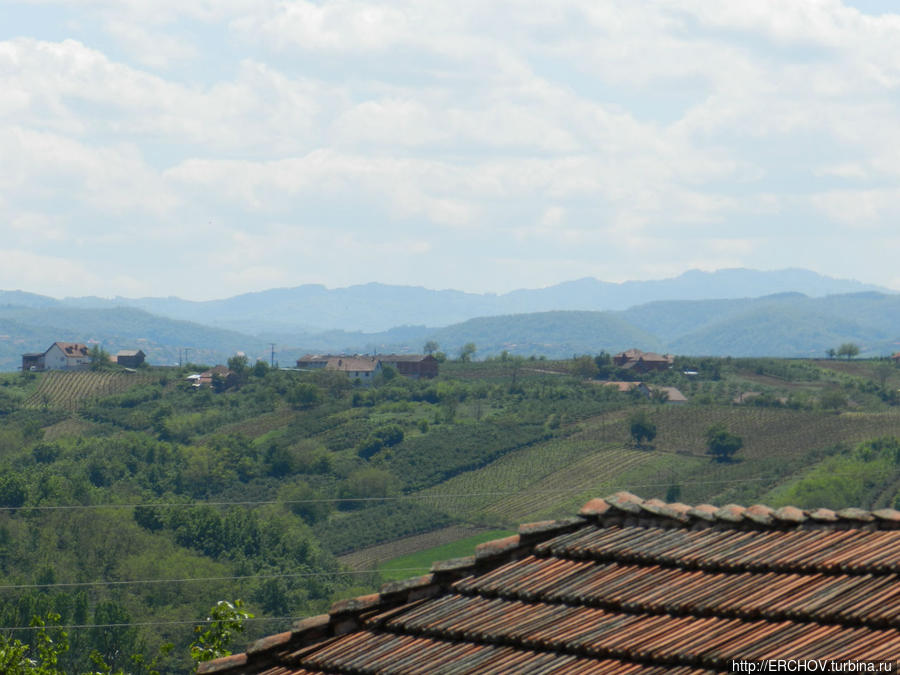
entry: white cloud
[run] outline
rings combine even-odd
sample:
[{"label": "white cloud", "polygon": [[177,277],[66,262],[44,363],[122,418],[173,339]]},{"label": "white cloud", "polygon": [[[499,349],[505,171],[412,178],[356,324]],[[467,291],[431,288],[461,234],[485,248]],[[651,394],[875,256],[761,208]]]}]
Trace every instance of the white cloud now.
[{"label": "white cloud", "polygon": [[[451,256],[460,254],[462,239],[479,242],[464,252],[474,270],[469,282],[495,289],[525,275],[502,272],[488,261],[508,258],[548,279],[559,273],[659,276],[691,265],[760,264],[768,254],[753,229],[764,231],[770,251],[784,251],[783,238],[800,231],[885,233],[896,213],[892,186],[900,172],[897,86],[900,82],[900,16],[867,16],[834,0],[786,0],[715,4],[698,0],[461,2],[258,0],[158,0],[31,0],[28,4],[69,10],[78,20],[69,40],[54,39],[65,27],[8,30],[23,37],[0,42],[0,214],[17,248],[28,249],[23,222],[41,226],[45,246],[101,241],[127,270],[135,237],[166,265],[161,241],[176,240],[189,250],[214,250],[230,263],[203,273],[211,287],[290,283],[304,274],[273,251],[273,223],[289,222],[319,242],[351,251],[352,272],[309,260],[322,281],[381,279],[419,283],[435,269],[453,287]],[[412,259],[386,270],[370,261],[378,239],[373,232]],[[834,246],[814,248],[822,261],[834,260]],[[615,252],[616,263],[596,264],[600,250]],[[859,276],[894,274],[863,264]]]}]

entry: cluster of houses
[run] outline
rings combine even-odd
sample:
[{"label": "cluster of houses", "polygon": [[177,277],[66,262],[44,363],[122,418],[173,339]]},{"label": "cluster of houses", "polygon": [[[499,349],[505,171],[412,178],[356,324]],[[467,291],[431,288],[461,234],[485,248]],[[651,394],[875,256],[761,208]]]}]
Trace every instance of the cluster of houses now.
[{"label": "cluster of houses", "polygon": [[346,373],[349,378],[365,385],[373,382],[375,377],[386,367],[391,367],[399,374],[413,379],[437,377],[438,373],[438,360],[429,354],[350,355],[320,355],[308,354],[297,360],[297,368],[301,370],[331,370]]},{"label": "cluster of houses", "polygon": [[[619,368],[637,373],[644,373],[667,370],[673,366],[674,358],[670,355],[662,355],[650,352],[646,352],[636,349],[630,349],[613,356],[613,363]],[[678,405],[687,403],[687,399],[681,391],[675,387],[655,385],[637,381],[603,381],[598,384],[617,388],[621,392],[634,392],[648,399],[655,398],[669,404]]]},{"label": "cluster of houses", "polygon": [[[22,355],[22,371],[63,370],[83,370],[89,368],[91,364],[90,350],[84,343],[64,342],[56,341],[48,349],[40,353],[27,353]],[[121,350],[115,355],[110,357],[116,364],[126,367],[137,367],[143,364],[146,356],[142,350]]]}]

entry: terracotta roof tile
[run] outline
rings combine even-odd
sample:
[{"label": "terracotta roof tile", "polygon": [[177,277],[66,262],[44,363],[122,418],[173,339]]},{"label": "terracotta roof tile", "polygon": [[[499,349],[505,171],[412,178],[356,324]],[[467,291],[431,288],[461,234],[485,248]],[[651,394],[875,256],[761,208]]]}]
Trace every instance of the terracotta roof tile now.
[{"label": "terracotta roof tile", "polygon": [[337,673],[695,673],[728,672],[732,660],[799,659],[896,660],[900,645],[900,513],[887,509],[872,513],[858,509],[802,511],[793,507],[685,506],[619,493],[586,503],[579,518],[522,525],[518,534],[477,546],[474,556],[435,563],[429,575],[384,585],[379,593],[336,602],[329,614],[297,622],[290,631],[259,640],[244,653],[202,665],[198,672],[267,675],[319,675]]}]

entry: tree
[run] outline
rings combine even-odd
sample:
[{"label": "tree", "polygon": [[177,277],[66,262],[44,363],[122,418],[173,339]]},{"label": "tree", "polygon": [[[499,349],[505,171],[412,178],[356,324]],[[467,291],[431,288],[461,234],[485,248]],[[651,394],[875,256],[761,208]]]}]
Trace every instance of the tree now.
[{"label": "tree", "polygon": [[573,360],[573,361],[570,367],[572,374],[583,379],[593,379],[597,374],[599,369],[595,360],[591,356],[584,355]]},{"label": "tree", "polygon": [[878,381],[882,389],[884,388],[888,379],[894,373],[895,368],[890,361],[882,360],[877,363],[874,368],[874,374]]},{"label": "tree", "polygon": [[833,348],[828,348],[830,349],[826,350],[826,354],[829,359],[834,359],[837,353],[835,349]]},{"label": "tree", "polygon": [[713,456],[713,459],[718,462],[727,462],[731,461],[733,455],[742,448],[743,444],[742,438],[729,432],[723,423],[719,423],[711,426],[707,429],[705,434],[708,448],[707,453]]},{"label": "tree", "polygon": [[236,600],[233,604],[224,600],[219,602],[210,610],[210,615],[207,619],[208,626],[205,631],[203,625],[196,626],[194,630],[198,637],[190,646],[191,657],[197,663],[208,661],[225,656],[229,656],[231,652],[228,647],[235,636],[244,631],[244,621],[255,616],[244,610],[242,600]]},{"label": "tree", "polygon": [[98,370],[110,366],[110,358],[108,352],[98,345],[94,345],[89,351],[90,365],[90,370]]},{"label": "tree", "polygon": [[849,342],[847,343],[843,343],[837,351],[837,355],[846,357],[849,360],[856,356],[860,353],[860,349],[858,345]]},{"label": "tree", "polygon": [[426,354],[432,354],[439,350],[439,345],[436,341],[432,340],[428,340],[424,345],[423,350]]},{"label": "tree", "polygon": [[459,360],[463,362],[467,362],[471,361],[472,357],[477,350],[476,345],[472,342],[468,342],[460,348],[459,355]]},{"label": "tree", "polygon": [[652,422],[644,409],[632,414],[629,418],[629,428],[632,439],[637,447],[643,447],[644,442],[652,442],[656,436],[657,432],[656,425]]},{"label": "tree", "polygon": [[301,409],[305,409],[314,407],[322,402],[322,394],[320,389],[314,384],[306,382],[299,382],[292,387],[288,392],[286,397],[288,401],[294,408]]}]

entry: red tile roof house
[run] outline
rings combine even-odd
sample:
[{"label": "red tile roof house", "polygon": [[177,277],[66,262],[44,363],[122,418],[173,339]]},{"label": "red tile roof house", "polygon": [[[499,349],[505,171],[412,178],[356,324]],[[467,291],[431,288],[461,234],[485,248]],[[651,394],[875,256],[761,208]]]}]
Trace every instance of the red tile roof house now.
[{"label": "red tile roof house", "polygon": [[628,369],[632,369],[636,372],[647,372],[659,370],[668,370],[672,365],[674,361],[674,357],[667,355],[661,355],[650,352],[646,352],[636,349],[630,349],[613,356],[613,363],[618,367]]},{"label": "red tile roof house", "polygon": [[670,504],[621,493],[588,502],[576,518],[522,525],[516,535],[477,546],[473,557],[435,563],[426,576],[385,584],[379,593],[336,602],[328,614],[300,620],[288,631],[257,640],[245,652],[201,664],[197,673],[284,675],[355,673],[568,673],[723,673],[741,670],[740,661],[761,664],[767,659],[828,659],[838,661],[897,661],[900,651],[900,512],[889,509],[873,511],[783,508]]},{"label": "red tile roof house", "polygon": [[202,373],[196,379],[189,375],[189,379],[194,379],[193,386],[197,388],[208,387],[212,387],[216,377],[220,378],[224,387],[226,388],[234,386],[237,381],[237,376],[235,372],[223,365],[218,365]]},{"label": "red tile roof house", "polygon": [[59,342],[55,342],[44,352],[43,359],[43,368],[49,370],[63,369],[61,370],[82,369],[87,369],[90,365],[90,361],[89,350],[87,346],[81,343]]}]

